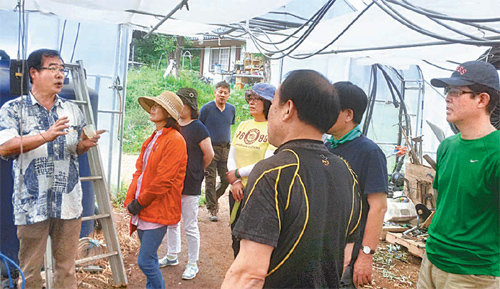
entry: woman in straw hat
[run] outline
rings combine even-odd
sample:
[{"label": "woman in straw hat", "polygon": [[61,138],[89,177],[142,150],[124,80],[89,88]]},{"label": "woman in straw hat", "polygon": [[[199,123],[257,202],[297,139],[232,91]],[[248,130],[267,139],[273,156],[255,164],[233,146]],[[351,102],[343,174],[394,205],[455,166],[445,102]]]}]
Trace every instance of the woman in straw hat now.
[{"label": "woman in straw hat", "polygon": [[[197,262],[199,258],[200,240],[200,235],[198,225],[198,209],[202,182],[204,178],[204,169],[206,169],[214,157],[214,152],[211,143],[208,130],[202,122],[198,118],[197,90],[191,88],[181,88],[176,92],[184,104],[184,109],[181,115],[179,122],[182,128],[181,132],[186,141],[188,153],[188,160],[187,169],[182,196],[182,217],[184,230],[187,238],[188,256],[188,262],[182,275],[182,279],[189,280],[195,278],[198,272]],[[181,250],[181,240],[180,223],[168,226],[167,233],[167,253],[159,262],[161,267],[179,265],[178,254]]]},{"label": "woman in straw hat", "polygon": [[132,216],[131,221],[131,234],[137,229],[141,245],[138,258],[138,265],[147,278],[146,288],[166,288],[159,266],[157,251],[167,230],[167,225],[177,224],[181,216],[181,196],[186,172],[187,158],[186,144],[180,132],[180,126],[178,122],[183,109],[183,103],[175,93],[169,92],[164,92],[156,97],[139,97],[138,102],[150,115],[150,120],[155,124],[156,129],[150,137],[143,143],[140,155],[136,163],[136,168],[131,185],[129,186],[124,204]]},{"label": "woman in straw hat", "polygon": [[[245,187],[250,173],[256,163],[263,159],[273,155],[275,147],[269,144],[267,132],[267,117],[275,91],[275,87],[271,85],[263,83],[257,83],[252,90],[245,91],[245,99],[249,105],[249,112],[253,119],[241,122],[236,131],[232,141],[227,163],[228,169],[227,177],[231,185],[231,190],[232,194],[229,194],[229,199],[231,214],[230,222],[232,230],[240,212],[240,202],[243,198],[243,191]],[[238,253],[240,246],[240,240],[232,235],[232,245],[235,258]]]}]

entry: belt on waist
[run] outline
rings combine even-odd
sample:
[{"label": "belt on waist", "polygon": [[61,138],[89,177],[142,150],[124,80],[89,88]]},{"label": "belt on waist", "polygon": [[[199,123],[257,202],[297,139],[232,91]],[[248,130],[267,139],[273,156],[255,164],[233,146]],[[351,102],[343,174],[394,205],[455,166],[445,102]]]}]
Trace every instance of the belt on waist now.
[{"label": "belt on waist", "polygon": [[212,146],[224,146],[225,147],[231,145],[228,143],[212,143]]}]

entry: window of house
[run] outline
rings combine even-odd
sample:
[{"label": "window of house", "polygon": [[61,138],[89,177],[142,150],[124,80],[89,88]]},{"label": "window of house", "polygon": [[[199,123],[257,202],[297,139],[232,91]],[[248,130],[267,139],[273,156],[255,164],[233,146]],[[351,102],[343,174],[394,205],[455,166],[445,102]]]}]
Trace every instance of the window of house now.
[{"label": "window of house", "polygon": [[218,69],[215,67],[220,65],[222,71],[228,71],[229,69],[230,49],[229,47],[227,48],[211,48],[210,51],[210,71],[213,72],[218,72]]}]

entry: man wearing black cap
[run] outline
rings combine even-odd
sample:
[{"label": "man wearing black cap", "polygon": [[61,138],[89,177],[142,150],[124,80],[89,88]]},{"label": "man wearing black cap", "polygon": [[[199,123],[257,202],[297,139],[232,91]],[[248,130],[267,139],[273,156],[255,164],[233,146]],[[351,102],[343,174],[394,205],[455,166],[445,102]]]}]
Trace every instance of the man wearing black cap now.
[{"label": "man wearing black cap", "polygon": [[421,289],[436,288],[500,288],[500,242],[499,225],[500,149],[500,133],[490,122],[491,114],[498,106],[500,87],[498,73],[491,64],[479,61],[470,61],[460,65],[450,78],[431,79],[432,86],[445,88],[448,121],[456,125],[460,133],[444,140],[438,148],[436,174],[433,185],[437,192],[437,208],[428,232],[429,236],[426,245],[426,254],[422,261],[417,288]]}]

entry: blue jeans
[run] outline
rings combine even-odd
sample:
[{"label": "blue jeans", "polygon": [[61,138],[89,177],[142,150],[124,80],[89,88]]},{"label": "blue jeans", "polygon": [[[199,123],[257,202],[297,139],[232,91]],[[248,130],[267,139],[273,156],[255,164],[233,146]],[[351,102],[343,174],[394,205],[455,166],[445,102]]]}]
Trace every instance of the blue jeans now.
[{"label": "blue jeans", "polygon": [[165,285],[159,265],[157,251],[167,230],[167,225],[159,228],[151,230],[138,230],[139,238],[141,242],[141,245],[138,257],[138,265],[147,278],[146,287],[148,289],[164,289]]}]

